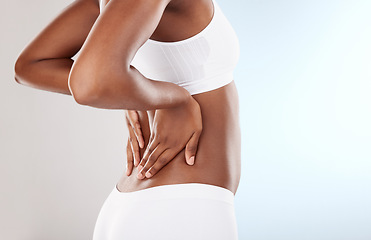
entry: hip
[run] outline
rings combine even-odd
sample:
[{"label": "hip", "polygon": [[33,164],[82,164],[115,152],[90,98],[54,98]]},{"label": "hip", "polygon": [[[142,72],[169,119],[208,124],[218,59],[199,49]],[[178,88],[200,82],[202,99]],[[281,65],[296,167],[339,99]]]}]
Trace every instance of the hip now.
[{"label": "hip", "polygon": [[188,183],[186,184],[175,184],[158,186],[132,192],[120,192],[116,185],[105,201],[99,213],[95,226],[93,240],[144,239],[200,239],[213,239],[217,240],[228,239],[234,240],[238,239],[234,205],[234,197],[233,193],[226,189],[221,187],[197,183]]}]

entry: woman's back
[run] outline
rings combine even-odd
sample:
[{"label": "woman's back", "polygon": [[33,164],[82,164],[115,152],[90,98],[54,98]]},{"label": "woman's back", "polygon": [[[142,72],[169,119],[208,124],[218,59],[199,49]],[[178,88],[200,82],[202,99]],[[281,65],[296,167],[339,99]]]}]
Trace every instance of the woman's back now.
[{"label": "woman's back", "polygon": [[[209,184],[224,187],[236,194],[240,178],[240,134],[238,96],[232,73],[238,59],[239,50],[238,41],[234,32],[215,0],[211,0],[212,5],[210,15],[205,17],[205,8],[210,10],[209,1],[189,1],[187,6],[181,5],[186,2],[179,0],[174,0],[164,14],[156,30],[148,41],[138,51],[131,64],[148,78],[163,81],[173,82],[187,89],[199,104],[201,109],[203,130],[200,138],[194,166],[190,166],[186,163],[184,149],[172,160],[151,178],[137,179],[138,168],[135,168],[129,177],[124,173],[117,185],[118,190],[122,192],[130,192],[155,186],[180,183],[196,182]],[[146,146],[148,144],[150,133],[149,125],[153,122],[154,111],[139,111],[140,121]],[[173,30],[177,25],[178,27],[191,19],[202,22],[198,24],[190,24],[184,26],[193,26],[194,29]],[[164,43],[160,35],[166,35],[169,40]],[[142,158],[145,147],[141,151]],[[193,37],[183,38],[190,35]]]},{"label": "woman's back", "polygon": [[[171,161],[166,165],[155,175],[148,179],[146,178],[141,180],[136,178],[138,171],[136,167],[130,176],[123,174],[117,185],[120,192],[129,192],[160,185],[193,182],[205,183],[220,186],[228,189],[236,193],[240,178],[240,156],[241,148],[238,97],[237,90],[233,80],[230,84],[212,91],[199,94],[193,96],[200,105],[202,114],[203,128],[199,143],[194,165],[190,166],[186,163],[184,149]],[[153,115],[152,111],[141,111],[139,113],[145,144],[147,144],[150,136],[150,132],[149,125]],[[142,157],[145,148],[140,150]]]}]

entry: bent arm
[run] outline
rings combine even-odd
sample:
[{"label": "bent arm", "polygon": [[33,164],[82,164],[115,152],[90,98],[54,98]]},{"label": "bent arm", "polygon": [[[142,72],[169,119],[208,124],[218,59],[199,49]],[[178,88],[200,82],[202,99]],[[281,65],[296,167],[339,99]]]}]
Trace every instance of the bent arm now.
[{"label": "bent arm", "polygon": [[[110,1],[100,16],[98,0],[77,0],[64,9],[22,52],[15,63],[15,79],[18,83],[43,90],[72,95],[78,103],[95,107],[109,109],[128,109],[145,110],[175,107],[181,105],[189,100],[190,94],[183,88],[171,83],[157,81],[146,78],[132,66],[127,64],[137,50],[151,34],[156,27],[169,0],[142,0]],[[71,58],[79,51],[79,56],[75,61]],[[115,23],[107,23],[112,17]],[[116,44],[112,44],[112,40],[116,40]],[[102,39],[108,40],[102,43]]]},{"label": "bent arm", "polygon": [[69,80],[70,88],[76,101],[81,104],[99,108],[147,110],[176,107],[187,103],[191,96],[187,90],[173,83],[153,80],[142,75],[134,66],[130,65],[131,61],[140,47],[150,38],[158,25],[165,9],[171,0],[110,0],[95,23],[86,40],[78,57],[72,67]]}]

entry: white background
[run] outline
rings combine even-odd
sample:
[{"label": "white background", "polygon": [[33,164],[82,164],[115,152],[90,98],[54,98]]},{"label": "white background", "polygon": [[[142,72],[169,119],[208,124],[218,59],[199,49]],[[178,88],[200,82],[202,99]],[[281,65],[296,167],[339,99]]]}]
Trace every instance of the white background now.
[{"label": "white background", "polygon": [[[240,40],[241,50],[240,60],[234,74],[240,97],[242,137],[242,178],[236,197],[236,212],[241,240],[305,240],[366,240],[371,239],[371,196],[370,192],[371,180],[371,96],[371,2],[367,0],[315,0],[311,1],[295,0],[286,1],[266,0],[236,1],[216,0],[235,29]],[[0,50],[1,97],[0,132],[0,226],[1,238],[12,240],[72,240],[91,239],[96,218],[102,204],[125,168],[125,146],[127,135],[123,111],[98,109],[79,105],[70,96],[43,91],[17,84],[14,80],[14,62],[24,46],[71,1],[13,0],[2,4]]]}]

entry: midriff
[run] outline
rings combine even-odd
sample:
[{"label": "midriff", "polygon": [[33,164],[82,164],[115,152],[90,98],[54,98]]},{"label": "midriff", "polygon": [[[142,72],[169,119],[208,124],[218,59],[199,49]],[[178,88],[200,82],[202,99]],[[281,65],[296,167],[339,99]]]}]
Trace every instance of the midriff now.
[{"label": "midriff", "polygon": [[[184,149],[172,160],[151,178],[137,179],[138,170],[135,166],[130,176],[127,176],[124,169],[122,175],[117,184],[117,187],[120,192],[131,192],[156,186],[173,184],[188,183],[201,183],[219,186],[227,189],[231,191],[235,194],[239,185],[241,168],[241,135],[239,119],[239,106],[238,93],[234,81],[220,88],[191,96],[199,103],[201,109],[203,130],[200,137],[194,165],[191,166],[186,163]],[[150,136],[150,130],[149,126],[153,118],[154,111],[139,111],[140,121],[145,142],[145,147],[140,150],[141,158],[145,150]]]}]

